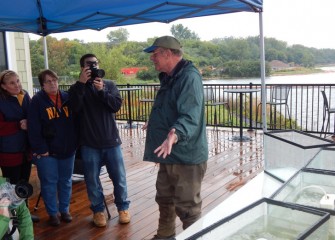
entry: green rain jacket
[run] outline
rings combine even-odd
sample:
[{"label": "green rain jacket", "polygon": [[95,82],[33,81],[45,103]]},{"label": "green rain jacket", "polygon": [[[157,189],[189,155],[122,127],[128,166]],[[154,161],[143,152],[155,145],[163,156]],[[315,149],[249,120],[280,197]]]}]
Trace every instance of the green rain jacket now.
[{"label": "green rain jacket", "polygon": [[[34,240],[33,225],[30,214],[29,210],[26,205],[24,201],[23,203],[19,205],[16,209],[18,221],[18,226],[17,228],[19,232],[19,239],[22,240]],[[8,229],[9,225],[9,219],[8,217],[0,216],[0,240],[4,236]],[[0,177],[0,184],[2,184],[6,182],[6,178]]]},{"label": "green rain jacket", "polygon": [[[160,163],[173,164],[185,164],[189,165],[202,163],[208,160],[208,148],[206,132],[206,127],[204,111],[204,94],[202,78],[199,72],[191,62],[182,59],[177,65],[172,76],[169,76],[165,73],[160,73],[159,77],[161,83],[148,122],[145,148],[143,160]],[[167,137],[168,133],[172,128],[176,128],[176,133],[178,137],[178,142],[172,148],[171,154],[164,159],[162,157],[158,157],[154,154],[154,150],[162,144]]]}]

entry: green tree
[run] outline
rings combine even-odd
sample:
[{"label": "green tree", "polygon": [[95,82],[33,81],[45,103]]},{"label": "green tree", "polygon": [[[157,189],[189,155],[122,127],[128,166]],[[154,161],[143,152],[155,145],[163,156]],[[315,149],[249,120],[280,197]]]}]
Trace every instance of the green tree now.
[{"label": "green tree", "polygon": [[191,39],[196,40],[200,40],[199,36],[197,34],[186,27],[185,28],[182,24],[178,24],[176,25],[172,25],[171,29],[170,30],[173,36],[179,40],[181,41],[182,40]]},{"label": "green tree", "polygon": [[119,84],[124,82],[124,78],[121,73],[120,70],[124,65],[124,56],[123,56],[120,48],[108,48],[106,43],[88,43],[87,45],[87,49],[92,53],[94,53],[97,57],[99,61],[99,66],[100,68],[105,70],[106,74],[104,78],[107,79],[115,80]]},{"label": "green tree", "polygon": [[231,38],[233,39],[227,39],[226,44],[226,53],[229,59],[232,60],[236,60],[241,61],[245,60],[252,59],[252,54],[251,52],[247,41],[241,38],[237,39],[235,38]]},{"label": "green tree", "polygon": [[147,69],[149,70],[142,70],[137,73],[136,77],[139,79],[146,81],[153,80],[157,82],[159,81],[158,77],[158,73],[153,66],[152,66]]},{"label": "green tree", "polygon": [[67,39],[63,39],[59,40],[50,36],[47,37],[48,52],[49,64],[49,68],[56,72],[59,76],[64,76],[69,75],[70,71],[69,67],[70,63],[71,56],[72,42]]},{"label": "green tree", "polygon": [[286,42],[277,40],[273,38],[265,38],[265,58],[267,61],[278,60],[285,62],[287,62],[287,44]]},{"label": "green tree", "polygon": [[[153,64],[150,60],[150,54],[143,52],[143,49],[152,44],[155,38],[150,38],[145,42],[127,41],[127,34],[121,29],[111,32],[110,36],[115,36],[113,45],[107,42],[97,43],[87,43],[77,40],[62,39],[58,40],[50,36],[47,37],[49,65],[49,68],[55,71],[61,76],[69,76],[71,80],[77,79],[80,71],[79,60],[82,55],[88,53],[93,53],[97,55],[100,61],[100,67],[106,71],[106,79],[116,79],[118,84],[127,83],[133,78],[127,78],[121,74],[121,68],[130,67],[146,67],[149,71],[143,71],[138,74],[138,78],[148,80],[157,80],[158,73],[154,70]],[[196,37],[192,37],[192,32],[180,24],[173,27],[175,32],[181,36],[174,35],[180,40],[184,50],[184,58],[192,61],[203,73],[204,77],[212,78],[219,77],[259,77],[260,72],[259,53],[259,37],[237,38],[230,37],[226,38],[219,38],[208,41],[201,41]],[[273,38],[265,38],[265,53],[266,61],[276,60],[280,60],[287,63],[293,62],[306,67],[312,67],[318,64],[328,64],[335,63],[335,49],[320,49],[310,48],[300,45],[287,46],[286,42],[280,41]],[[44,68],[43,37],[38,40],[30,40],[30,50],[33,76],[37,76]],[[266,63],[266,75],[269,75],[270,69]],[[116,36],[126,36],[126,38],[118,37]],[[184,35],[181,33],[189,33]]]},{"label": "green tree", "polygon": [[218,57],[218,53],[217,53],[219,49],[218,45],[215,44],[211,42],[205,41],[196,40],[190,39],[192,40],[183,40],[182,42],[185,54],[185,58],[186,58],[192,61],[197,67],[202,68],[206,67],[207,66],[215,67],[221,65],[222,65],[222,61],[220,61]]},{"label": "green tree", "polygon": [[37,76],[37,74],[43,70],[45,65],[44,62],[43,44],[42,37],[41,39],[34,41],[36,40],[30,40],[30,51],[32,74],[33,76]]},{"label": "green tree", "polygon": [[302,65],[305,67],[310,67],[315,66],[314,57],[311,53],[308,48],[302,45],[300,45],[296,44],[298,45],[294,45],[288,49],[290,49],[290,58],[289,58],[291,61],[292,62]]},{"label": "green tree", "polygon": [[[224,64],[225,68],[224,74],[225,73],[226,74],[230,77],[241,77],[245,78],[250,77],[260,77],[261,70],[260,69],[261,65],[260,65],[259,61],[253,60],[245,60],[241,61],[230,61]],[[267,63],[265,67],[266,76],[268,76],[270,72],[270,68]]]},{"label": "green tree", "polygon": [[123,28],[119,28],[119,29],[112,31],[109,32],[107,36],[108,41],[113,45],[115,45],[128,41],[129,35],[129,33],[127,29]]},{"label": "green tree", "polygon": [[[60,76],[66,76],[67,81],[62,80],[62,83],[67,84],[72,83],[74,79],[77,79],[80,71],[79,62],[80,57],[87,52],[85,45],[82,41],[76,40],[70,40],[66,38],[58,40],[49,36],[47,38],[47,42],[48,58],[49,68],[55,71]],[[43,38],[41,37],[40,39],[35,41],[33,40],[30,41],[30,48],[32,71],[33,76],[37,76],[39,72],[45,69],[44,61]]]},{"label": "green tree", "polygon": [[71,79],[78,79],[78,77],[80,73],[80,63],[79,63],[81,56],[85,54],[87,50],[86,51],[85,45],[82,41],[76,40],[72,40],[74,41],[68,41],[69,52],[69,56],[68,63],[69,64],[66,68],[67,75],[69,75]]},{"label": "green tree", "polygon": [[127,42],[124,42],[118,46],[120,49],[122,53],[124,61],[125,67],[129,66],[130,67],[138,67],[151,65],[149,58],[150,55],[144,52],[143,51],[144,48],[148,46],[146,43],[137,42],[131,41]]}]

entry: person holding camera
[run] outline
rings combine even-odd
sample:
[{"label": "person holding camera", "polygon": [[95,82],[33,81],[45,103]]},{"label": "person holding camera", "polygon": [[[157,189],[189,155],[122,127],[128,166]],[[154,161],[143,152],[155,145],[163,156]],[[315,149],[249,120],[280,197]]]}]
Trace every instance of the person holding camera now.
[{"label": "person holding camera", "polygon": [[91,203],[91,209],[93,213],[93,222],[98,227],[106,227],[106,221],[103,190],[99,177],[101,168],[104,164],[114,186],[115,203],[119,214],[119,223],[125,224],[130,222],[130,214],[128,210],[130,202],[127,200],[128,196],[127,189],[126,175],[122,151],[121,150],[121,141],[115,119],[115,114],[121,107],[122,103],[122,99],[116,85],[111,81],[103,81],[104,72],[99,67],[97,57],[93,54],[86,54],[80,58],[81,71],[79,80],[69,88],[70,103],[79,121],[80,131],[79,141],[81,153],[84,176],[87,189],[88,197]]},{"label": "person holding camera", "polygon": [[70,202],[72,191],[72,176],[77,145],[77,136],[72,112],[68,104],[68,96],[67,92],[59,90],[58,85],[58,77],[56,73],[51,70],[45,70],[38,74],[38,79],[42,90],[34,95],[31,102],[28,114],[28,133],[33,155],[33,162],[37,167],[37,171],[41,186],[41,195],[44,201],[49,218],[48,223],[53,226],[58,226],[61,220],[67,223],[73,221],[69,211]]},{"label": "person holding camera", "polygon": [[[34,240],[33,225],[29,211],[23,199],[19,202],[17,204],[13,204],[14,199],[10,199],[16,193],[8,192],[9,191],[13,191],[13,185],[8,184],[5,177],[0,177],[0,239],[10,239],[14,233],[17,228],[19,232],[19,240]],[[10,222],[12,220],[12,225],[10,228]],[[10,189],[6,186],[10,185]]]}]

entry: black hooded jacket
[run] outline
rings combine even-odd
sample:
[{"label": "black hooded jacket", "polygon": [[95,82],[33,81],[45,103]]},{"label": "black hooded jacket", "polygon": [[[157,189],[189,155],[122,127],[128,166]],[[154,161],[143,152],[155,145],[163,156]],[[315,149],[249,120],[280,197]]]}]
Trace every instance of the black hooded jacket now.
[{"label": "black hooded jacket", "polygon": [[122,143],[118,131],[115,120],[115,113],[121,108],[122,100],[120,93],[115,84],[111,81],[104,81],[104,86],[103,90],[99,91],[89,82],[85,84],[78,81],[70,87],[69,91],[70,105],[75,113],[79,127],[79,144],[99,149],[112,147],[120,145]]}]

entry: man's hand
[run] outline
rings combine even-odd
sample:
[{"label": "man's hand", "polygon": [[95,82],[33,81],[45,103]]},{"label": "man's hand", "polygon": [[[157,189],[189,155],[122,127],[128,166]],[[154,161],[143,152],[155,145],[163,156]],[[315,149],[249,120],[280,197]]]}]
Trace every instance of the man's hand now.
[{"label": "man's hand", "polygon": [[45,157],[49,156],[49,152],[48,152],[41,154],[33,153],[33,156],[37,158],[38,159],[42,158],[40,157]]},{"label": "man's hand", "polygon": [[19,124],[21,129],[23,130],[27,130],[27,119],[23,119],[19,122],[21,123]]},{"label": "man's hand", "polygon": [[91,77],[91,71],[89,66],[84,68],[83,68],[80,74],[79,82],[84,83],[86,83]]},{"label": "man's hand", "polygon": [[148,121],[146,121],[144,125],[143,125],[141,129],[143,130],[147,130],[148,125]]},{"label": "man's hand", "polygon": [[5,197],[5,198],[0,199],[0,215],[2,215],[6,217],[10,217],[9,211],[8,208],[10,206],[11,202],[8,198]]},{"label": "man's hand", "polygon": [[163,158],[164,160],[168,154],[169,155],[170,155],[172,148],[173,144],[177,143],[178,139],[177,135],[175,133],[175,128],[171,129],[166,139],[159,147],[154,150],[154,153],[157,154],[158,157],[162,156]]},{"label": "man's hand", "polygon": [[103,89],[103,85],[104,85],[102,78],[95,78],[93,82],[94,87],[99,91]]}]

